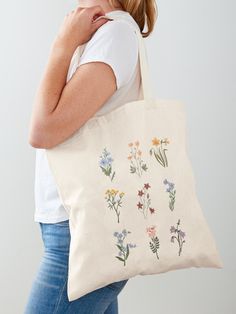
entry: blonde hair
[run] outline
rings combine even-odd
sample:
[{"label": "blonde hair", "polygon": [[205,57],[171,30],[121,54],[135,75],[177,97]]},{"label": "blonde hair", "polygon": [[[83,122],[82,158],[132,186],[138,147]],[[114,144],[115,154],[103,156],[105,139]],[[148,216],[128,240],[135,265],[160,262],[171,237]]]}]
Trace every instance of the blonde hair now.
[{"label": "blonde hair", "polygon": [[[154,28],[155,23],[157,19],[158,13],[157,5],[155,0],[119,0],[119,2],[123,9],[131,14],[131,15],[135,20],[139,26],[143,37],[148,37],[153,30]],[[110,5],[115,6],[117,2],[116,0],[109,0]],[[146,24],[147,26],[147,31],[143,32]]]}]

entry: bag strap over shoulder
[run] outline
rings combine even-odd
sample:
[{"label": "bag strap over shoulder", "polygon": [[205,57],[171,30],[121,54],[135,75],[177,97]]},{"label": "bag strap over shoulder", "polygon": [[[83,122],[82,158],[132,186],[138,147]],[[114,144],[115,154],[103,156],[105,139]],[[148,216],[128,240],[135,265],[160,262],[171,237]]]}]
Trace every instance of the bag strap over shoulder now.
[{"label": "bag strap over shoulder", "polygon": [[139,27],[134,25],[121,15],[120,16],[118,12],[117,16],[112,15],[110,18],[114,20],[121,20],[125,22],[134,29],[135,32],[137,36],[139,45],[139,55],[141,76],[143,93],[143,98],[148,101],[153,99],[152,87],[150,78],[148,62],[147,57],[146,47],[144,42],[144,38],[143,38]]}]

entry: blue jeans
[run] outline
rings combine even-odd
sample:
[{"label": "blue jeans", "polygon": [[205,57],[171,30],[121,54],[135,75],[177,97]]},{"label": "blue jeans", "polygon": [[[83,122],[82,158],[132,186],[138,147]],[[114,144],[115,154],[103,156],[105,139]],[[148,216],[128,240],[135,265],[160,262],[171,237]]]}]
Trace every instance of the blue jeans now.
[{"label": "blue jeans", "polygon": [[57,223],[43,223],[39,222],[42,237],[44,245],[44,254],[37,273],[32,285],[30,293],[24,314],[109,314],[118,314],[118,295],[124,287],[128,280],[124,280],[112,283],[104,287],[95,290],[75,300],[70,302],[67,295],[68,264],[70,237],[69,220]]}]

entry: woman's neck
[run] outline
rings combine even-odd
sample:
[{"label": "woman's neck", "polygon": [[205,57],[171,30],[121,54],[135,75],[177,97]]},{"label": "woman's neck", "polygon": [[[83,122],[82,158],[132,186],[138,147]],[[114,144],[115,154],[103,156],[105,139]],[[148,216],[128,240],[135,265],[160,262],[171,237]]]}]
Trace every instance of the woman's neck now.
[{"label": "woman's neck", "polygon": [[120,1],[117,1],[115,7],[110,5],[109,1],[105,0],[78,0],[78,5],[81,7],[89,7],[97,5],[100,5],[104,11],[106,13],[110,11],[117,10],[124,10],[119,2]]}]

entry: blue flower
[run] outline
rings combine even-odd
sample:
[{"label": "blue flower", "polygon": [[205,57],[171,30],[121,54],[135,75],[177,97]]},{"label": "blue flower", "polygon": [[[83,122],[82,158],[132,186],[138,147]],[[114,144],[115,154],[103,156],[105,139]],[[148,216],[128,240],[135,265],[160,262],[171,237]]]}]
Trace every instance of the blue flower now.
[{"label": "blue flower", "polygon": [[107,157],[107,161],[110,165],[113,161],[113,158],[111,157]]},{"label": "blue flower", "polygon": [[101,159],[100,162],[100,166],[105,167],[109,164],[108,163],[106,159]]}]

